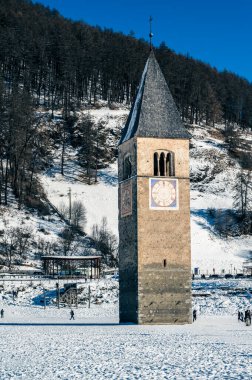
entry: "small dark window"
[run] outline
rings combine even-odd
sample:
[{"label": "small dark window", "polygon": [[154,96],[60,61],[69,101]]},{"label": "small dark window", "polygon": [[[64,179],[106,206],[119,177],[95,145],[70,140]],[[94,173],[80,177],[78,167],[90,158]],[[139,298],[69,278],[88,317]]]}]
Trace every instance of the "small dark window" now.
[{"label": "small dark window", "polygon": [[160,176],[165,176],[165,154],[162,152],[160,156],[159,163],[160,172]]},{"label": "small dark window", "polygon": [[174,158],[174,153],[172,152],[171,152],[167,154],[166,159],[166,170],[167,176],[175,176]]},{"label": "small dark window", "polygon": [[154,156],[154,176],[158,176],[159,175],[158,170],[158,153],[155,153]]},{"label": "small dark window", "polygon": [[170,176],[170,156],[171,156],[169,152],[166,157],[166,168],[167,176]]},{"label": "small dark window", "polygon": [[163,266],[166,267],[167,263],[165,258],[163,261]]},{"label": "small dark window", "polygon": [[132,167],[131,160],[130,156],[127,156],[124,161],[124,179],[127,179],[131,177],[132,173]]},{"label": "small dark window", "polygon": [[169,175],[171,176],[175,176],[175,166],[174,157],[174,153],[171,152],[170,155],[170,162],[169,173],[170,173]]}]

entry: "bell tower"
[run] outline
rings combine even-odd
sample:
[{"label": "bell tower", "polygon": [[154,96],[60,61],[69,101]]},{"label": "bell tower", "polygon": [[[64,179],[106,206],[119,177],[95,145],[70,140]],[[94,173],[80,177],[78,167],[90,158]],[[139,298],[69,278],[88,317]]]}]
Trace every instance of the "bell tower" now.
[{"label": "bell tower", "polygon": [[182,124],[177,108],[153,52],[151,51],[143,72],[138,91],[120,140],[118,160],[119,174],[119,296],[120,322],[133,322],[141,324],[174,324],[191,323],[191,276],[189,166],[189,143],[190,135]]}]

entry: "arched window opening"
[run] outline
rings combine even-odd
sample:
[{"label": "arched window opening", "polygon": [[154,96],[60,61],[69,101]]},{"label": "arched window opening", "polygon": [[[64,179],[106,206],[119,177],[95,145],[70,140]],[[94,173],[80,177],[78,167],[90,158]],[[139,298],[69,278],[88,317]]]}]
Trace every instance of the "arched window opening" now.
[{"label": "arched window opening", "polygon": [[166,157],[166,170],[167,176],[168,176],[172,175],[170,173],[170,163],[171,155],[169,152]]},{"label": "arched window opening", "polygon": [[167,176],[175,176],[175,172],[174,159],[174,154],[173,152],[169,152],[166,157],[166,170]]},{"label": "arched window opening", "polygon": [[159,171],[158,158],[158,153],[154,153],[154,176],[158,176],[159,175]]},{"label": "arched window opening", "polygon": [[153,162],[153,168],[154,176],[175,176],[175,167],[174,152],[165,151],[160,154],[157,152],[154,153]]},{"label": "arched window opening", "polygon": [[124,159],[124,179],[126,179],[130,178],[132,174],[132,169],[131,158],[132,157],[128,156]]},{"label": "arched window opening", "polygon": [[169,167],[170,176],[175,176],[175,165],[174,154],[172,151],[170,154],[170,169]]},{"label": "arched window opening", "polygon": [[159,162],[160,176],[164,176],[166,175],[165,170],[165,154],[162,152],[160,156]]}]

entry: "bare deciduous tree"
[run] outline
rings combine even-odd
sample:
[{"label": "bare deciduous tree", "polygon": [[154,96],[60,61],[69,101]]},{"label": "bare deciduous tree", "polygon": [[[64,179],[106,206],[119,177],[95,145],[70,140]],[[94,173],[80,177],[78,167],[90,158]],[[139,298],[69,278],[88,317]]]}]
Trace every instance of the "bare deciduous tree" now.
[{"label": "bare deciduous tree", "polygon": [[[86,213],[86,209],[84,205],[81,201],[77,200],[72,203],[71,208],[71,225],[74,227],[78,228],[82,227],[83,231],[84,230],[87,220]],[[59,211],[63,216],[64,218],[68,220],[70,214],[69,205],[67,205],[63,202],[61,202],[59,206]]]},{"label": "bare deciduous tree", "polygon": [[113,267],[118,266],[118,242],[116,236],[108,229],[107,222],[107,218],[103,216],[100,226],[96,224],[92,226],[92,237],[95,243],[96,247],[96,249],[100,251],[102,255],[103,261],[104,264],[110,267]]},{"label": "bare deciduous tree", "polygon": [[21,227],[12,227],[5,230],[1,238],[1,250],[3,255],[5,259],[6,264],[10,269],[13,264],[15,260],[20,261],[26,258],[29,248],[32,237],[32,232],[31,228],[27,227],[19,228]]},{"label": "bare deciduous tree", "polygon": [[71,212],[72,220],[71,218],[72,223],[75,227],[79,228],[81,223],[83,229],[85,228],[86,220],[87,222],[86,213],[86,209],[82,202],[80,201],[74,201],[72,205],[72,209]]},{"label": "bare deciduous tree", "polygon": [[78,237],[75,233],[73,228],[71,227],[65,227],[61,234],[61,242],[60,247],[62,251],[63,255],[67,256],[68,255],[73,255],[76,251],[77,247],[79,246],[79,242]]},{"label": "bare deciduous tree", "polygon": [[233,203],[235,208],[238,210],[242,217],[245,217],[250,209],[251,209],[252,195],[252,184],[251,171],[249,170],[241,170],[238,174],[236,178],[236,182],[234,188],[235,192],[234,197],[234,201]]}]

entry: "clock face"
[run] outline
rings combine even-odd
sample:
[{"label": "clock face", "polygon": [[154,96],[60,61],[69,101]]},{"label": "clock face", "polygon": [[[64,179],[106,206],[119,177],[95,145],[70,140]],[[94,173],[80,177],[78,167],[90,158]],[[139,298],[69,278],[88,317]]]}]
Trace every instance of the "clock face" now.
[{"label": "clock face", "polygon": [[150,208],[160,210],[174,210],[178,209],[178,185],[177,180],[173,179],[154,179],[153,177],[150,181]]},{"label": "clock face", "polygon": [[132,185],[131,180],[127,181],[126,181],[121,184],[121,215],[122,217],[131,215],[132,213]]}]

